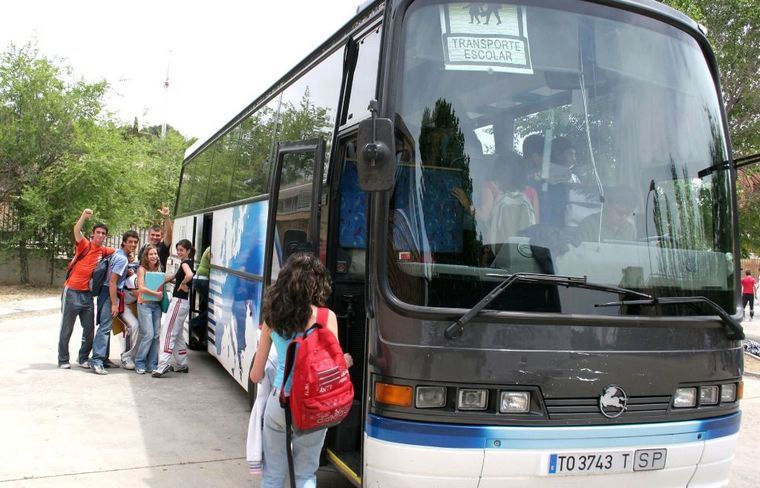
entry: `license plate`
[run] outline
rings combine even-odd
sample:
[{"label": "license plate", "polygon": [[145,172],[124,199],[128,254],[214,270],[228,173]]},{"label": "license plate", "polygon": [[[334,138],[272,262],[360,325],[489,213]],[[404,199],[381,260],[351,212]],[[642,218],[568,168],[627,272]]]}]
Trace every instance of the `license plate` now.
[{"label": "license plate", "polygon": [[634,451],[600,452],[565,453],[549,454],[548,475],[576,475],[606,473],[616,473],[638,471],[660,470],[666,467],[667,449],[643,449]]}]

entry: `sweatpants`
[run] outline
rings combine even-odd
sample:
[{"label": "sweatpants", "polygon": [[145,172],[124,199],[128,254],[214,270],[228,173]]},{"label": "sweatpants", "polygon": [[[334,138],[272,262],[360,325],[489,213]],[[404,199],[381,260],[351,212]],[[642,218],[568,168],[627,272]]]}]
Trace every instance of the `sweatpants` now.
[{"label": "sweatpants", "polygon": [[65,287],[62,294],[61,319],[58,348],[58,365],[69,363],[69,342],[78,316],[83,329],[80,349],[77,358],[78,363],[87,363],[93,345],[94,329],[94,308],[93,297],[89,291],[80,291]]},{"label": "sweatpants", "polygon": [[121,358],[122,366],[129,363],[134,363],[139,341],[139,322],[138,318],[134,313],[132,309],[133,305],[127,304],[124,308],[124,312],[118,316],[127,327],[127,334],[125,342],[125,352],[121,354]]},{"label": "sweatpants", "polygon": [[184,324],[189,312],[189,300],[172,297],[169,308],[163,319],[162,330],[160,338],[160,350],[159,363],[157,367],[157,371],[164,372],[169,369],[172,358],[175,367],[181,368],[187,366],[187,350],[184,337]]}]

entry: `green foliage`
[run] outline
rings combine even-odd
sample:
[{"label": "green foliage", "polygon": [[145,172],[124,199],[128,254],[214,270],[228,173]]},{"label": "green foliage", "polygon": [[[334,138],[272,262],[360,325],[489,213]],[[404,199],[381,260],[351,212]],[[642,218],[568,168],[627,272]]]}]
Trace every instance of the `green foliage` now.
[{"label": "green foliage", "polygon": [[160,128],[150,128],[142,132],[131,126],[121,127],[102,113],[103,99],[107,89],[105,82],[72,81],[72,70],[41,55],[35,46],[29,44],[19,49],[13,46],[0,55],[0,154],[0,202],[6,202],[19,225],[10,241],[0,242],[3,246],[17,248],[21,263],[21,282],[27,281],[25,256],[28,248],[34,247],[47,250],[52,257],[70,248],[73,227],[83,208],[94,209],[94,222],[106,222],[112,230],[155,223],[159,206],[166,204],[173,205],[183,152],[189,142],[181,134],[170,128],[165,138],[159,138]]}]

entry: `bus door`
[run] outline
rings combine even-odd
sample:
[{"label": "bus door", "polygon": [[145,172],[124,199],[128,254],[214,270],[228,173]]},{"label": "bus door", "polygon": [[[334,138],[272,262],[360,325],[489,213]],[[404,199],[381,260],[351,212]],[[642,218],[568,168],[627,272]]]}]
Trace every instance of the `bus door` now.
[{"label": "bus door", "polygon": [[318,253],[319,235],[318,228],[319,196],[322,178],[322,169],[324,157],[324,141],[320,139],[293,142],[280,142],[277,147],[275,173],[271,185],[264,273],[265,286],[276,280],[282,265],[289,255],[301,251]]},{"label": "bus door", "polygon": [[[188,347],[193,350],[207,350],[208,324],[208,311],[209,279],[194,279],[191,290],[188,338]],[[202,226],[194,234],[195,238],[194,245],[196,249],[195,262],[196,272],[202,256],[206,249],[211,246],[212,237],[213,213],[207,213],[202,216]]]},{"label": "bus door", "polygon": [[327,242],[327,264],[333,279],[333,291],[330,304],[338,319],[340,342],[344,350],[352,355],[355,364],[349,369],[355,393],[354,405],[347,418],[340,424],[328,432],[326,444],[328,458],[353,484],[360,485],[361,470],[362,408],[366,355],[365,289],[367,276],[365,270],[367,251],[367,193],[359,188],[356,166],[356,135],[352,134],[338,144],[339,157],[333,159],[335,166],[329,185],[331,195]]}]

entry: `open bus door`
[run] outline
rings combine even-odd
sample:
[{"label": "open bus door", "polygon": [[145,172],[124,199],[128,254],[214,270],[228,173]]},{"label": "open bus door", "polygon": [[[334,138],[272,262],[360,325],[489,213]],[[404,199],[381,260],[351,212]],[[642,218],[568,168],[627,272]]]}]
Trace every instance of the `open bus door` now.
[{"label": "open bus door", "polygon": [[[262,292],[276,280],[282,265],[290,254],[300,251],[318,252],[319,199],[321,187],[325,143],[321,138],[311,140],[278,142],[276,151],[274,173],[270,183],[269,202],[263,275],[264,286]],[[248,390],[249,400],[252,405],[256,397],[256,384],[248,380]]]},{"label": "open bus door", "polygon": [[275,172],[271,184],[264,273],[265,286],[276,280],[281,266],[291,253],[302,251],[318,252],[319,218],[319,203],[324,155],[324,141],[319,139],[304,141],[280,142],[277,147]]}]

